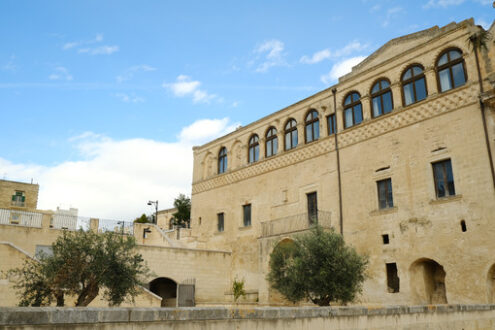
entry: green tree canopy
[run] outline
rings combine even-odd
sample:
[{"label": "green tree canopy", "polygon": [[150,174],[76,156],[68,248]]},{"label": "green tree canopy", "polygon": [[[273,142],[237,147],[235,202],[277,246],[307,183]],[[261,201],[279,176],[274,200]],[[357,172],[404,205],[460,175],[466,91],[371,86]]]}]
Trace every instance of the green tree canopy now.
[{"label": "green tree canopy", "polygon": [[304,299],[308,299],[321,306],[327,306],[333,301],[338,301],[344,304],[353,301],[362,290],[362,284],[365,278],[365,272],[368,262],[368,257],[360,256],[352,247],[346,246],[342,236],[333,231],[329,232],[323,230],[320,226],[316,226],[310,233],[296,236],[293,242],[283,242],[276,247],[270,256],[270,271],[267,278],[272,287],[278,291],[289,300],[295,303]]},{"label": "green tree canopy", "polygon": [[136,253],[134,237],[123,236],[112,232],[107,232],[100,234],[90,231],[85,232],[81,230],[74,232],[65,231],[52,245],[53,255],[41,255],[38,260],[27,259],[22,268],[11,270],[10,275],[17,279],[16,287],[21,298],[20,306],[41,306],[48,305],[56,299],[58,306],[64,306],[64,295],[70,295],[76,298],[75,306],[86,306],[97,297],[101,290],[110,305],[120,305],[126,298],[131,300],[137,295],[141,277],[147,274],[148,270],[141,255]]},{"label": "green tree canopy", "polygon": [[175,220],[175,224],[181,226],[185,226],[189,227],[190,220],[191,202],[190,198],[183,194],[179,194],[179,195],[174,201],[174,206],[177,210],[177,212],[173,214],[173,216]]},{"label": "green tree canopy", "polygon": [[153,221],[150,221],[150,220],[148,216],[147,216],[143,213],[141,216],[133,220],[135,221],[132,222],[137,223],[149,223]]}]

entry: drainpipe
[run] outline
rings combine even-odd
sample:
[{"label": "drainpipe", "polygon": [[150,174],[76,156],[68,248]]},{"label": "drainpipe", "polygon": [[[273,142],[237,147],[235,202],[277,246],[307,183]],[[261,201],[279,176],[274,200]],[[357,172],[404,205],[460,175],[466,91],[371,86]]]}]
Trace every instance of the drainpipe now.
[{"label": "drainpipe", "polygon": [[484,91],[483,84],[480,67],[478,53],[478,49],[475,44],[473,46],[475,54],[475,58],[477,67],[478,79],[479,83],[480,93],[479,99],[481,112],[482,120],[484,131],[485,141],[489,158],[493,186],[495,190],[495,173],[492,155],[489,140],[485,115],[485,106],[483,100],[481,99],[481,95]]},{"label": "drainpipe", "polygon": [[334,103],[335,119],[335,127],[334,138],[336,154],[337,163],[338,181],[339,208],[339,217],[340,229],[340,233],[343,238],[343,221],[342,192],[340,163],[340,159],[338,143],[338,134],[337,115],[336,110],[337,112],[336,103],[336,94],[337,90],[338,89],[334,88],[332,90]]}]

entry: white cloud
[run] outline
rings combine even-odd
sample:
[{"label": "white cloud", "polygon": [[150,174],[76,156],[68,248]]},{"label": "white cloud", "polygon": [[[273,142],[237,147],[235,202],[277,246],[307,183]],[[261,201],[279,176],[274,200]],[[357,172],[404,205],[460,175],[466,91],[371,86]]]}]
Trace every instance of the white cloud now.
[{"label": "white cloud", "polygon": [[141,103],[145,101],[145,99],[141,97],[135,96],[134,94],[118,93],[117,93],[113,95],[122,101],[122,102],[129,103]]},{"label": "white cloud", "polygon": [[[202,142],[226,133],[232,130],[232,125],[226,118],[217,120],[200,120],[185,128],[180,135],[180,140],[170,143],[146,139],[131,139],[119,141],[89,131],[69,140],[78,152],[82,159],[77,161],[68,161],[52,166],[16,163],[0,158],[0,173],[5,174],[6,178],[11,180],[28,181],[32,178],[40,185],[40,190],[38,208],[43,209],[54,209],[59,205],[77,207],[80,215],[99,218],[131,220],[143,213],[151,213],[152,209],[146,205],[148,200],[159,200],[160,209],[171,207],[174,199],[180,193],[191,194],[192,154],[192,142]],[[196,128],[202,131],[197,133]]]},{"label": "white cloud", "polygon": [[490,27],[491,25],[492,24],[488,22],[483,19],[477,19],[476,22],[477,25],[481,25],[485,30],[488,30]]},{"label": "white cloud", "polygon": [[301,57],[300,62],[307,64],[313,64],[318,63],[324,60],[329,59],[337,58],[350,55],[351,53],[364,50],[370,45],[366,44],[363,44],[357,41],[352,41],[343,47],[333,52],[328,48],[315,53],[310,57],[305,55]]},{"label": "white cloud", "polygon": [[103,45],[105,46],[101,46],[92,48],[82,48],[78,50],[78,53],[87,53],[91,55],[109,55],[119,50],[119,46],[113,45],[114,46]]},{"label": "white cloud", "polygon": [[301,63],[309,64],[313,64],[318,63],[322,61],[331,57],[331,53],[329,49],[328,48],[322,50],[315,53],[310,57],[306,55],[302,56],[300,60]]},{"label": "white cloud", "polygon": [[228,117],[221,119],[203,119],[195,121],[194,123],[182,129],[178,137],[181,142],[191,144],[198,145],[214,139],[229,133],[235,130],[240,124],[238,123],[231,123]]},{"label": "white cloud", "polygon": [[[457,6],[467,1],[465,0],[429,0],[424,6],[423,4],[423,8],[427,9],[432,8],[446,8],[452,6]],[[488,6],[488,5],[492,6],[493,0],[474,0],[472,1],[480,4],[484,6]]]},{"label": "white cloud", "polygon": [[73,76],[69,73],[68,69],[62,66],[57,66],[59,67],[55,67],[54,72],[51,74],[50,74],[48,78],[51,80],[62,80],[69,81],[73,80]]},{"label": "white cloud", "polygon": [[4,71],[9,71],[13,72],[17,70],[17,66],[14,61],[15,61],[15,55],[11,55],[9,61],[1,67],[1,70]]},{"label": "white cloud", "polygon": [[92,45],[103,42],[103,34],[97,33],[94,39],[87,40],[75,41],[65,43],[62,47],[63,50],[67,50],[75,48],[78,48],[78,53],[86,53],[92,55],[109,55],[119,50],[119,46],[114,45],[110,46],[111,45],[94,46]]},{"label": "white cloud", "polygon": [[392,7],[394,8],[390,8],[387,10],[385,19],[382,21],[382,25],[383,27],[387,27],[390,23],[391,20],[399,16],[399,14],[403,13],[404,11],[405,10],[401,7]]},{"label": "white cloud", "polygon": [[148,65],[142,64],[143,65],[139,65],[133,66],[129,68],[122,74],[116,77],[117,82],[121,83],[132,79],[136,73],[141,72],[145,72],[156,71],[156,68],[153,67]]},{"label": "white cloud", "polygon": [[338,78],[350,72],[354,66],[363,61],[367,57],[363,56],[357,56],[339,62],[334,65],[333,66],[329,73],[321,76],[321,81],[325,84],[329,84],[338,80]]},{"label": "white cloud", "polygon": [[210,94],[205,91],[200,89],[201,82],[196,80],[192,80],[189,76],[185,75],[179,75],[177,78],[175,83],[163,83],[163,87],[169,90],[177,97],[192,97],[194,103],[211,103],[209,102],[218,97],[214,94]]},{"label": "white cloud", "polygon": [[265,42],[255,48],[254,53],[258,55],[255,60],[251,61],[251,63],[260,62],[254,71],[258,72],[267,72],[271,67],[278,66],[282,66],[287,65],[285,60],[284,47],[284,43],[279,40],[273,39]]}]

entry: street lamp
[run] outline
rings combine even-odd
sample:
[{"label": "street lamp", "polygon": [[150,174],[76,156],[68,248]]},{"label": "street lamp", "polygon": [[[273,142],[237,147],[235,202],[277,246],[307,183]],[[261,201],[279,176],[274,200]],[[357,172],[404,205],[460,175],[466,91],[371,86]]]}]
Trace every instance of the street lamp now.
[{"label": "street lamp", "polygon": [[157,224],[158,207],[158,200],[154,201],[148,201],[147,205],[151,205],[150,206],[154,204],[155,206],[155,215],[154,224]]}]

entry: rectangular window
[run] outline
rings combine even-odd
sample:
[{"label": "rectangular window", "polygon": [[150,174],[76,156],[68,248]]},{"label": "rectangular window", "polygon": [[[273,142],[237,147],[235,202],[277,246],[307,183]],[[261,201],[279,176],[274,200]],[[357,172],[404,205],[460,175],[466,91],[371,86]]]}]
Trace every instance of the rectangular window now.
[{"label": "rectangular window", "polygon": [[318,213],[317,204],[317,192],[307,193],[307,200],[308,216],[308,220],[310,225],[316,223],[317,223],[317,217]]},{"label": "rectangular window", "polygon": [[387,288],[389,293],[395,293],[399,292],[400,282],[397,271],[397,267],[396,263],[386,263],[387,281]]},{"label": "rectangular window", "polygon": [[217,224],[218,232],[223,232],[224,230],[224,213],[218,213],[217,216],[218,222]]},{"label": "rectangular window", "polygon": [[25,206],[25,196],[24,192],[20,191],[16,191],[14,195],[12,195],[12,200],[11,205],[14,206],[22,207]]},{"label": "rectangular window", "polygon": [[248,204],[243,206],[243,221],[244,227],[248,227],[251,226],[251,204]]},{"label": "rectangular window", "polygon": [[435,185],[436,197],[441,198],[455,195],[455,191],[453,174],[452,170],[451,161],[452,160],[449,159],[433,163],[432,163]]},{"label": "rectangular window", "polygon": [[392,187],[391,180],[390,178],[382,180],[378,181],[377,180],[378,199],[379,205],[379,209],[382,209],[391,208],[394,206],[393,201]]},{"label": "rectangular window", "polygon": [[335,134],[336,130],[336,121],[335,114],[332,114],[327,117],[328,135],[330,135]]}]

